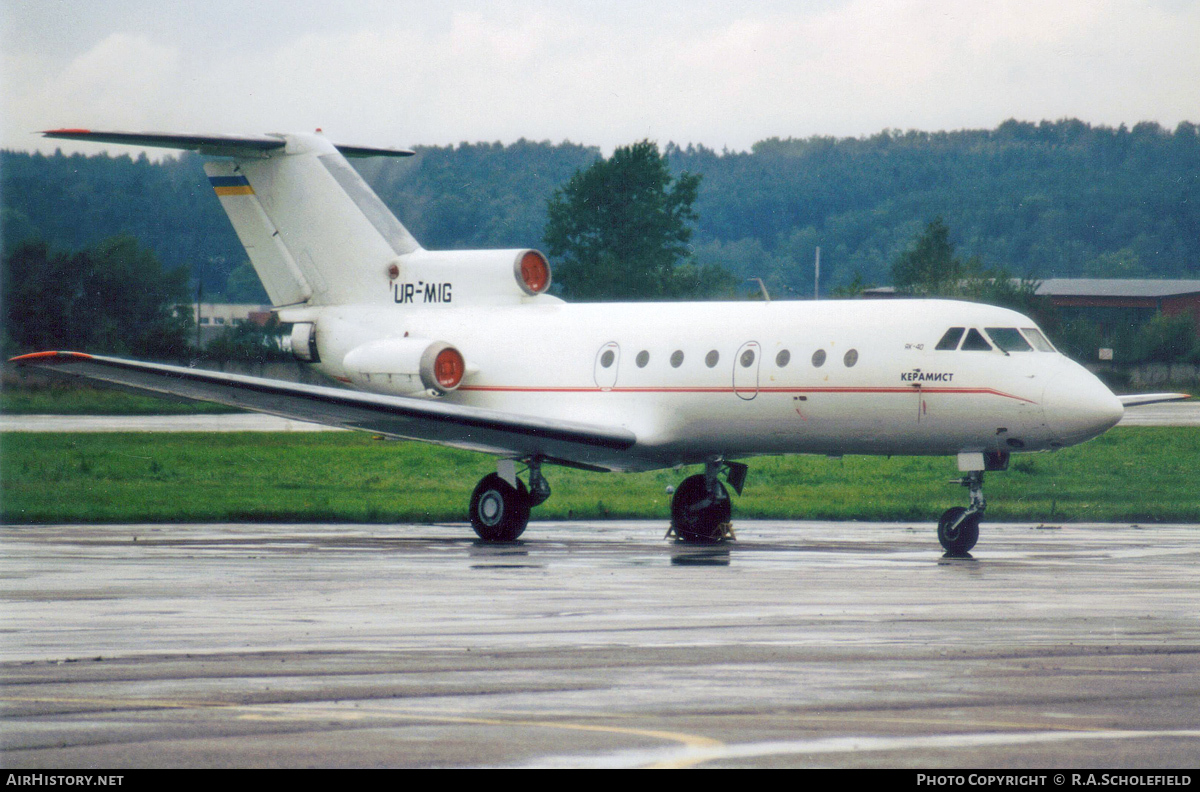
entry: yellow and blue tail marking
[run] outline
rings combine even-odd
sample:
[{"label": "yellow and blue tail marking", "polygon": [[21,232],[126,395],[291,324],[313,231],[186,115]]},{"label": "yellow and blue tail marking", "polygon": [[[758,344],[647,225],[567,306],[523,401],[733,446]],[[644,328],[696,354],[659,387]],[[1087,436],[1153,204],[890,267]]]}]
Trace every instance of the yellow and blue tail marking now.
[{"label": "yellow and blue tail marking", "polygon": [[209,181],[218,196],[235,195],[253,195],[254,191],[246,178],[240,174],[235,176],[210,176]]}]

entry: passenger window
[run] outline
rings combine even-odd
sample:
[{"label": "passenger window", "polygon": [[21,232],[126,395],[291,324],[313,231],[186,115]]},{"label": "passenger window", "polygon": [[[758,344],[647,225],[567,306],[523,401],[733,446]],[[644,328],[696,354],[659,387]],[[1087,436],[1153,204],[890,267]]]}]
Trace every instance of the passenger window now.
[{"label": "passenger window", "polygon": [[973,328],[968,331],[961,348],[964,351],[991,351],[992,347],[978,330]]},{"label": "passenger window", "polygon": [[615,354],[611,349],[606,351],[602,354],[600,362],[602,367],[607,368],[611,367],[615,359]]},{"label": "passenger window", "polygon": [[1057,351],[1044,335],[1037,328],[1022,328],[1023,333],[1038,351],[1047,352],[1055,352]]},{"label": "passenger window", "polygon": [[959,327],[953,327],[946,331],[946,332],[936,346],[935,350],[955,350],[965,331],[965,328]]},{"label": "passenger window", "polygon": [[677,350],[670,356],[670,365],[676,369],[682,365],[684,358],[684,354],[681,350]]},{"label": "passenger window", "polygon": [[858,357],[857,350],[851,349],[844,354],[844,364],[847,368],[852,367],[857,363]]},{"label": "passenger window", "polygon": [[743,368],[748,368],[755,362],[755,352],[751,349],[747,349],[741,354],[740,363]]},{"label": "passenger window", "polygon": [[649,358],[649,352],[644,350],[639,352],[635,359],[636,365],[640,368],[644,368],[648,364]]},{"label": "passenger window", "polygon": [[776,361],[777,367],[782,368],[787,366],[790,361],[790,352],[786,349],[781,351],[777,354]]},{"label": "passenger window", "polygon": [[817,368],[822,367],[826,359],[826,354],[823,349],[819,349],[812,355],[812,365]]},{"label": "passenger window", "polygon": [[716,350],[712,350],[706,355],[705,362],[709,368],[714,368],[719,361],[719,352]]},{"label": "passenger window", "polygon": [[988,335],[996,345],[1004,352],[1022,351],[1033,351],[1030,345],[1016,328],[985,328]]}]

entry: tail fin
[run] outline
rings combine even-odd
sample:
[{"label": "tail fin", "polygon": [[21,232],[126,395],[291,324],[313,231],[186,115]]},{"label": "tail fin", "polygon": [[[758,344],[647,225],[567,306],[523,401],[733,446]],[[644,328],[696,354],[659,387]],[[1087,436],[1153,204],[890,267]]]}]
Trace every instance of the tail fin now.
[{"label": "tail fin", "polygon": [[343,156],[408,156],[413,151],[335,146],[321,135],[203,136],[150,133],[96,132],[72,129],[46,132],[47,137],[195,150],[227,159],[206,162],[205,170],[274,306],[304,304],[319,305],[379,302],[390,299],[388,266],[396,257],[421,250],[419,244],[350,165]]},{"label": "tail fin", "polygon": [[396,257],[421,249],[416,241],[331,143],[319,136],[288,136],[282,152],[206,163],[205,170],[275,306],[306,302],[317,305],[375,302],[389,299],[388,265]]}]

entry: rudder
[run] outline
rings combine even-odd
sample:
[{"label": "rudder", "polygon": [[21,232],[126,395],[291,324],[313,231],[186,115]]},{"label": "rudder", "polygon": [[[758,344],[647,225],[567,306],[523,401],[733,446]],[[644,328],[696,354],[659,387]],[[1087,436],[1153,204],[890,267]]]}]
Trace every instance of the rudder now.
[{"label": "rudder", "polygon": [[280,238],[279,233],[264,210],[248,180],[240,171],[237,163],[228,161],[211,161],[204,164],[206,174],[273,305],[277,307],[303,303],[313,296],[313,290]]}]

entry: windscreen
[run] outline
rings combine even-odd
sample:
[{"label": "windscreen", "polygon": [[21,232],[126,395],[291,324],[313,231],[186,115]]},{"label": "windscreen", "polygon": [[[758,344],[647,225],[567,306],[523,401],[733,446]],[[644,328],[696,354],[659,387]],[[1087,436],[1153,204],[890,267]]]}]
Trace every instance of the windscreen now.
[{"label": "windscreen", "polygon": [[1014,352],[1033,351],[1031,346],[1016,328],[997,328],[989,327],[984,329],[997,347],[1006,352]]},{"label": "windscreen", "polygon": [[977,329],[971,328],[968,332],[966,337],[961,347],[962,351],[991,351],[993,348]]},{"label": "windscreen", "polygon": [[956,327],[948,329],[934,349],[938,350],[955,350],[965,331],[964,327]]},{"label": "windscreen", "polygon": [[1022,332],[1038,351],[1045,352],[1055,352],[1057,351],[1045,336],[1036,328],[1029,327],[1022,328]]}]

